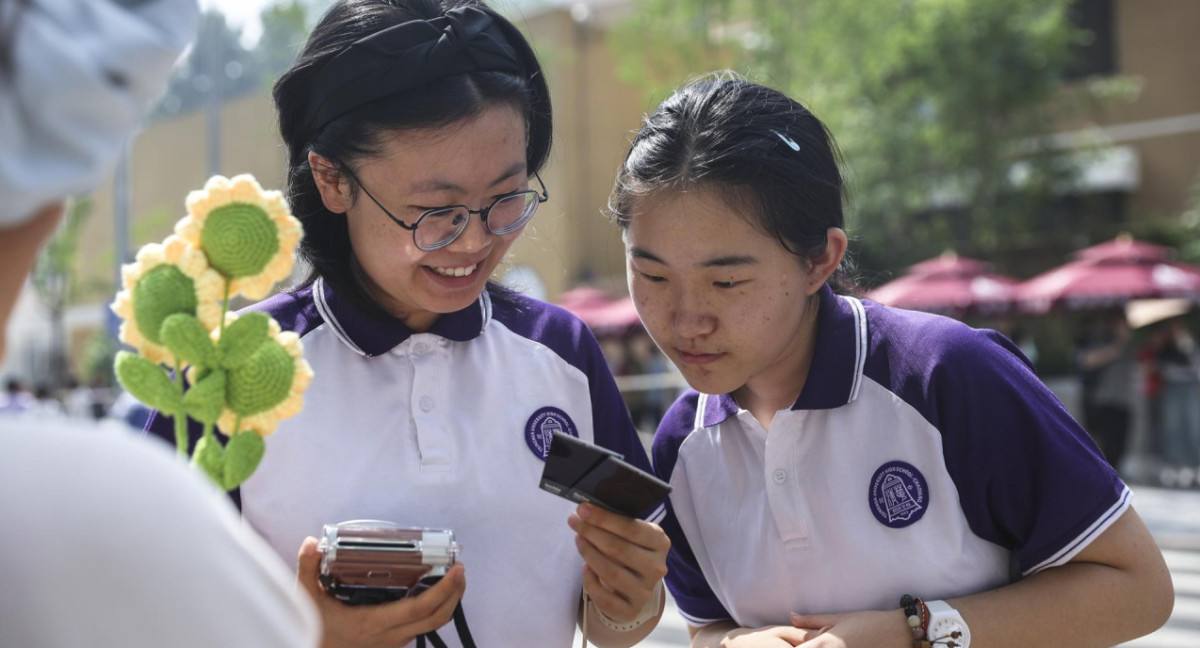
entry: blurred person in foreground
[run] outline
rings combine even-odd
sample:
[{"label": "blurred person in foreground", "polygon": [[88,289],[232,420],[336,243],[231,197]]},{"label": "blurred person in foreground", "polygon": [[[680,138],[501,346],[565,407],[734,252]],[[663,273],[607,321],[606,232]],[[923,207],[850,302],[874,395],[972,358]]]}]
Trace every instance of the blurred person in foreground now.
[{"label": "blurred person in foreground", "polygon": [[[0,598],[0,646],[247,647],[312,647],[318,643],[321,628],[310,600],[294,591],[289,572],[209,482],[174,459],[167,447],[131,436],[102,434],[66,420],[50,422],[14,418],[0,421],[0,513],[9,529],[0,540],[0,573],[5,576]],[[90,189],[103,178],[170,73],[172,64],[190,37],[197,13],[195,0],[30,0],[0,2],[0,196],[0,323],[6,323],[39,249],[61,219],[64,196]]]}]

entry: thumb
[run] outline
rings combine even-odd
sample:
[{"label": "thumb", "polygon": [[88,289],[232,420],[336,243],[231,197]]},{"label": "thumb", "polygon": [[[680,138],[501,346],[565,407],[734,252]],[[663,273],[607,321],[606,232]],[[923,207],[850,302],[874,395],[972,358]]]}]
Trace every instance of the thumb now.
[{"label": "thumb", "polygon": [[321,554],[318,550],[318,542],[316,538],[310,536],[305,538],[299,551],[298,558],[297,581],[317,603],[323,596],[318,579]]},{"label": "thumb", "polygon": [[790,619],[794,627],[808,629],[819,629],[823,631],[836,624],[836,620],[835,615],[823,614],[812,614],[808,615],[792,612],[790,615]]}]

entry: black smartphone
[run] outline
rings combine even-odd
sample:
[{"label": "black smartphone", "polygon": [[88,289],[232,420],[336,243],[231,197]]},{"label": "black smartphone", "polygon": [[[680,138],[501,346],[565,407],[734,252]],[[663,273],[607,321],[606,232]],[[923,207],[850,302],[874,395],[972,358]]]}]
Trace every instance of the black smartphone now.
[{"label": "black smartphone", "polygon": [[622,456],[605,448],[591,444],[565,433],[554,432],[540,483],[542,489],[575,502],[588,502],[625,516],[639,518],[648,513],[670,493],[671,486],[654,476],[624,461]]}]

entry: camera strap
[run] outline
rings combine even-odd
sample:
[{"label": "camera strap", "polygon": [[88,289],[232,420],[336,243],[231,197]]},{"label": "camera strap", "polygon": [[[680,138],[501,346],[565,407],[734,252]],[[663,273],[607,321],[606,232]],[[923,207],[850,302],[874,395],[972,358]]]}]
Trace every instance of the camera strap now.
[{"label": "camera strap", "polygon": [[[463,648],[476,648],[465,618],[465,614],[460,600],[456,606],[453,615],[453,622]],[[426,648],[426,639],[430,642],[434,648],[447,648],[446,644],[435,631],[431,631],[423,635],[418,636],[416,643],[417,648]]]}]

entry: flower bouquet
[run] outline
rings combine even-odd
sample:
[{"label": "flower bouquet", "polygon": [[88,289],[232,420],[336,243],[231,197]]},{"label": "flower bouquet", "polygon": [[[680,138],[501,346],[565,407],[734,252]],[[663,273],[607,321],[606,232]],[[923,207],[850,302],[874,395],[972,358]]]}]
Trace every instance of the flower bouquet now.
[{"label": "flower bouquet", "polygon": [[[294,251],[303,233],[279,191],[264,191],[251,175],[240,175],[230,179],[214,175],[201,191],[191,191],[186,200],[188,215],[176,223],[175,232],[161,243],[149,243],[138,252],[135,262],[122,267],[122,288],[111,307],[122,320],[119,338],[138,352],[118,352],[114,366],[121,385],[141,402],[174,419],[176,447],[183,458],[188,456],[188,418],[204,426],[191,460],[225,490],[236,488],[256,470],[266,449],[263,437],[273,432],[281,420],[297,414],[302,407],[302,394],[313,377],[296,333],[284,332],[270,316],[261,312],[229,313],[230,298],[237,295],[259,300],[292,271]],[[229,439],[224,445],[213,434],[214,426]]]}]

